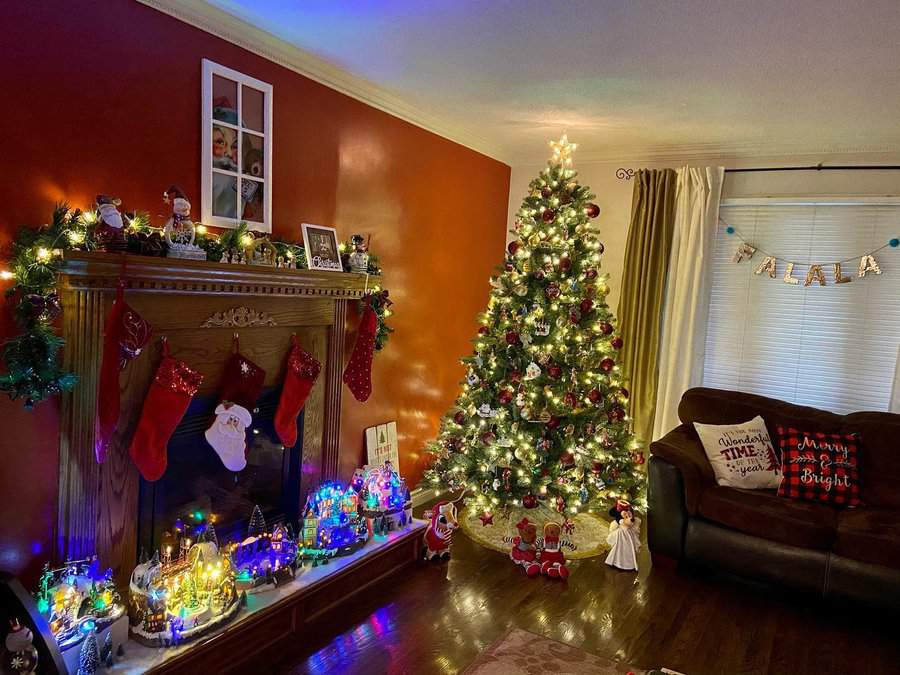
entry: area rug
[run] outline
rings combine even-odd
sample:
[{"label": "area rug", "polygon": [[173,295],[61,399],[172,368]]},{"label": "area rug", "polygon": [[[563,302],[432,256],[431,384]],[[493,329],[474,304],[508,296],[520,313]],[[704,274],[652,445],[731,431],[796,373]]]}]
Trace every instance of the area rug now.
[{"label": "area rug", "polygon": [[617,664],[566,644],[519,629],[514,628],[488,648],[464,671],[464,675],[623,675],[627,673],[642,675],[645,671],[639,671],[622,664]]},{"label": "area rug", "polygon": [[[507,518],[500,512],[494,513],[493,524],[483,525],[481,518],[484,512],[466,507],[462,511],[459,518],[462,528],[469,538],[484,546],[507,554],[510,549],[509,540],[517,535],[516,525],[523,517],[537,524],[539,537],[546,522],[562,523],[562,515],[544,504],[532,509],[512,507]],[[568,559],[584,559],[604,554],[610,549],[606,541],[609,530],[609,519],[590,513],[579,513],[572,518],[575,528],[570,532],[563,532],[562,537],[574,545],[575,549],[567,548],[563,551]]]}]

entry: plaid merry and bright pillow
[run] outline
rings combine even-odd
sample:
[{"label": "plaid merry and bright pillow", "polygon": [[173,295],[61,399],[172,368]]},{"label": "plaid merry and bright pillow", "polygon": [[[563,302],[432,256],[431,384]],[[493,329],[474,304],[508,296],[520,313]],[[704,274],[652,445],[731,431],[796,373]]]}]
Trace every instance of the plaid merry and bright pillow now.
[{"label": "plaid merry and bright pillow", "polygon": [[777,430],[782,459],[782,479],[777,495],[790,498],[824,502],[842,506],[856,506],[860,504],[859,494],[858,455],[861,439],[860,434],[829,434],[818,432],[803,432],[796,429],[778,426]]}]

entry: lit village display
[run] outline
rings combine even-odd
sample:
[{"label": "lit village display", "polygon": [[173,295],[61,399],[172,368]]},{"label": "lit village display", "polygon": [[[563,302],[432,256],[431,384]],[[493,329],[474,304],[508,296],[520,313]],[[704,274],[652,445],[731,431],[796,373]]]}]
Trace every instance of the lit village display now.
[{"label": "lit village display", "polygon": [[350,486],[345,488],[338,482],[326,482],[308,495],[304,511],[298,557],[303,562],[310,562],[314,565],[326,562],[331,558],[352,553],[362,547],[369,538],[365,520],[360,517],[359,504],[359,494]]},{"label": "lit village display", "polygon": [[39,581],[39,589],[35,595],[38,610],[47,621],[68,667],[73,674],[78,668],[79,654],[83,643],[91,636],[110,650],[118,651],[128,638],[128,621],[126,612],[112,578],[112,570],[100,571],[98,560],[94,558],[67,562],[64,566],[53,570],[46,565]]},{"label": "lit village display", "polygon": [[354,476],[354,485],[360,495],[362,514],[366,520],[369,536],[383,536],[389,532],[403,528],[412,521],[412,506],[410,493],[405,481],[393,467],[390,462],[385,462],[382,466],[371,468],[364,471],[358,470]]},{"label": "lit village display", "polygon": [[235,572],[229,556],[220,553],[212,523],[199,528],[199,538],[194,542],[183,528],[176,537],[177,546],[164,542],[163,554],[156,552],[151,560],[138,564],[131,576],[129,609],[132,623],[132,638],[149,646],[170,646],[199,637],[234,618],[242,605],[243,595],[238,593],[235,582]]},{"label": "lit village display", "polygon": [[276,524],[270,532],[267,528],[264,517],[257,505],[253,511],[248,527],[247,537],[239,543],[229,544],[229,554],[236,573],[236,587],[239,592],[244,591],[251,593],[284,584],[294,579],[298,563],[297,556],[298,550],[291,525]]}]

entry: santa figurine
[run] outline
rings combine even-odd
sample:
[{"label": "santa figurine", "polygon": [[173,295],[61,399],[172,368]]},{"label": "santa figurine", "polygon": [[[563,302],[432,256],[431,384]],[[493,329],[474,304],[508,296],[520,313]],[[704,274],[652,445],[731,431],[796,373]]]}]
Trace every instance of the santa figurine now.
[{"label": "santa figurine", "polygon": [[425,550],[425,560],[449,560],[453,534],[458,527],[457,512],[456,505],[452,502],[440,501],[424,514],[430,520],[424,535]]},{"label": "santa figurine", "polygon": [[522,566],[529,577],[538,575],[541,571],[541,566],[538,560],[538,552],[536,544],[537,538],[537,529],[535,523],[529,521],[527,517],[515,525],[519,534],[511,539],[512,547],[509,558],[516,564]]},{"label": "santa figurine", "polygon": [[641,519],[635,516],[633,509],[629,502],[620,499],[616,501],[615,506],[610,509],[609,513],[613,520],[610,524],[607,543],[612,547],[605,561],[610,566],[627,571],[638,571],[637,555],[641,548],[640,537],[640,529]]},{"label": "santa figurine", "polygon": [[111,252],[125,251],[127,247],[127,242],[124,232],[124,226],[122,217],[117,208],[121,203],[120,199],[101,194],[96,197],[98,208],[98,221],[95,227],[94,234],[101,248],[106,251]]},{"label": "santa figurine", "polygon": [[569,574],[562,548],[565,543],[561,538],[561,526],[554,522],[549,522],[544,525],[542,546],[540,555],[541,573],[552,578],[568,579]]}]

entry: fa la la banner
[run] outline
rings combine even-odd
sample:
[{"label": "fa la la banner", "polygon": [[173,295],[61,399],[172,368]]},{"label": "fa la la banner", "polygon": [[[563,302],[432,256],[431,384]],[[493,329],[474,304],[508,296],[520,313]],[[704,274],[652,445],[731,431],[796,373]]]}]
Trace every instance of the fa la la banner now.
[{"label": "fa la la banner", "polygon": [[[827,286],[826,269],[830,274],[834,284],[850,283],[854,275],[846,276],[842,265],[858,261],[856,272],[856,278],[864,278],[869,274],[881,275],[882,271],[874,256],[887,247],[896,248],[900,245],[900,239],[895,237],[879,248],[864,254],[851,257],[840,261],[824,263],[805,263],[792,261],[761,250],[741,238],[738,234],[741,241],[732,258],[732,262],[737,263],[752,259],[758,251],[765,255],[754,271],[756,275],[766,274],[774,280],[779,274],[779,266],[783,265],[782,282],[791,285],[799,285],[803,276],[795,276],[795,267],[804,265],[808,268],[803,284],[805,288],[816,282],[822,286]],[[732,235],[738,231],[729,224],[726,228],[727,234]]]}]

